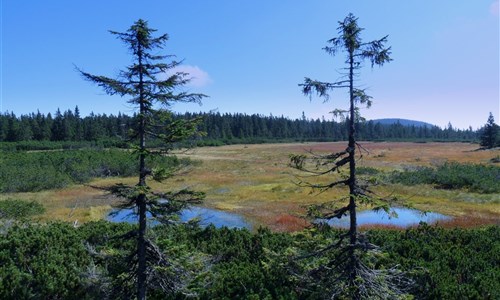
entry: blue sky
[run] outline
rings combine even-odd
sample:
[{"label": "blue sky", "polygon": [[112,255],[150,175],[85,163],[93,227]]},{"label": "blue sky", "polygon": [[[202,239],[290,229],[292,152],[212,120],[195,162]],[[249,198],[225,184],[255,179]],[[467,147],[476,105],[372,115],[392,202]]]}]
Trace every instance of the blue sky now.
[{"label": "blue sky", "polygon": [[490,111],[499,122],[499,0],[410,0],[358,1],[304,0],[182,0],[117,1],[1,0],[1,112],[12,111],[18,115],[39,111],[45,113],[71,109],[78,105],[82,114],[97,113],[132,113],[134,109],[126,104],[126,99],[108,96],[96,86],[84,81],[74,69],[75,65],[91,73],[113,77],[131,61],[127,49],[107,30],[124,31],[139,18],[146,19],[151,27],[170,36],[165,52],[184,60],[184,68],[195,77],[188,90],[209,95],[202,105],[174,105],[175,111],[209,111],[269,114],[299,118],[303,113],[310,118],[331,118],[330,110],[347,107],[347,92],[337,90],[327,103],[315,98],[311,101],[302,95],[298,84],[308,77],[324,81],[334,81],[339,78],[338,69],[343,67],[343,57],[331,57],[321,50],[329,39],[337,35],[338,22],[351,12],[359,18],[358,24],[364,28],[363,38],[368,41],[388,35],[394,61],[380,68],[367,65],[361,72],[360,83],[374,99],[373,107],[361,112],[367,119],[397,117],[424,121],[444,127],[450,122],[456,128],[466,128],[470,125],[475,129],[485,124]]}]

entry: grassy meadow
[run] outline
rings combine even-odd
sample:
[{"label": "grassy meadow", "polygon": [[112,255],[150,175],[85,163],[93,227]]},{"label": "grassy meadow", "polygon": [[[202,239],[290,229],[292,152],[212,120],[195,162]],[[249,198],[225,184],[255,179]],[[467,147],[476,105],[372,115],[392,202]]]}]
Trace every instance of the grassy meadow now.
[{"label": "grassy meadow", "polygon": [[[178,153],[178,157],[188,157],[192,160],[201,162],[192,166],[190,170],[161,184],[152,182],[152,188],[159,191],[176,190],[188,187],[195,190],[206,192],[207,196],[203,206],[239,213],[255,225],[265,225],[276,231],[292,231],[302,229],[307,223],[302,217],[305,211],[304,206],[346,196],[348,191],[344,188],[337,188],[321,194],[311,193],[310,189],[300,187],[296,184],[298,172],[288,166],[290,154],[299,154],[311,151],[318,153],[327,153],[336,152],[346,147],[346,142],[314,143],[235,145],[197,148],[186,153],[182,152]],[[358,153],[361,157],[358,163],[358,167],[377,170],[373,180],[380,183],[372,188],[380,196],[398,196],[405,204],[424,211],[431,211],[453,216],[454,219],[443,224],[445,226],[461,226],[466,227],[484,224],[498,224],[500,217],[500,193],[481,194],[463,189],[438,189],[431,185],[407,185],[388,183],[382,179],[385,175],[397,170],[401,171],[421,167],[432,167],[451,162],[492,165],[498,165],[494,161],[500,154],[500,149],[477,151],[478,145],[463,143],[445,143],[361,142],[365,149]],[[64,188],[37,192],[9,193],[0,194],[0,200],[13,198],[38,202],[44,205],[45,213],[38,217],[40,221],[59,220],[81,223],[104,218],[115,203],[120,200],[94,187],[99,186],[107,186],[120,182],[133,184],[138,180],[129,177],[123,178],[109,177],[92,180],[89,184],[77,184]],[[312,177],[311,181],[320,180]]]}]

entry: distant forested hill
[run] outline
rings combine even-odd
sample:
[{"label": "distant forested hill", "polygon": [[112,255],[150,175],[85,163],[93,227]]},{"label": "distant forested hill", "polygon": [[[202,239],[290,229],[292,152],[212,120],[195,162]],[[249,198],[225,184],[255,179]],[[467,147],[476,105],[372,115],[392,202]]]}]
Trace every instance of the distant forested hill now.
[{"label": "distant forested hill", "polygon": [[[299,119],[292,119],[281,116],[267,116],[255,114],[250,115],[239,113],[234,114],[206,113],[187,113],[173,115],[171,121],[184,118],[198,118],[202,120],[199,126],[200,130],[206,132],[205,136],[197,138],[196,143],[200,145],[212,145],[236,143],[254,143],[288,141],[337,141],[348,139],[346,122],[338,122],[322,119],[309,119],[304,116]],[[50,114],[45,115],[40,112],[17,116],[12,112],[0,113],[0,142],[37,141],[67,141],[71,142],[98,141],[123,141],[129,139],[135,115],[130,116],[119,113],[118,115],[95,114],[91,113],[89,116],[81,117],[77,106],[75,110],[57,111],[54,115]],[[401,140],[414,141],[429,140],[452,141],[477,141],[479,132],[471,129],[461,130],[449,126],[445,129],[426,123],[401,119],[382,119],[357,123],[356,132],[359,140]]]},{"label": "distant forested hill", "polygon": [[378,119],[370,120],[376,123],[378,123],[384,125],[390,125],[399,123],[400,124],[404,126],[428,127],[431,128],[435,126],[429,123],[418,121],[406,119],[394,118],[384,118],[382,119]]}]

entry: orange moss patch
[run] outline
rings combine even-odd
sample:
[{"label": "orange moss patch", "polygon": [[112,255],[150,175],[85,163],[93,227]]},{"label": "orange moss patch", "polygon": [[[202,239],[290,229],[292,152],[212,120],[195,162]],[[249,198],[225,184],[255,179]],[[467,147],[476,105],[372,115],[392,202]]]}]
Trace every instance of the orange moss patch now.
[{"label": "orange moss patch", "polygon": [[450,220],[440,222],[436,225],[446,228],[470,228],[487,225],[500,225],[500,220],[498,217],[483,215],[485,216],[467,216],[457,217]]},{"label": "orange moss patch", "polygon": [[310,225],[310,223],[304,219],[299,217],[288,214],[281,214],[276,218],[275,223],[272,228],[276,231],[283,232],[293,232],[302,230]]}]

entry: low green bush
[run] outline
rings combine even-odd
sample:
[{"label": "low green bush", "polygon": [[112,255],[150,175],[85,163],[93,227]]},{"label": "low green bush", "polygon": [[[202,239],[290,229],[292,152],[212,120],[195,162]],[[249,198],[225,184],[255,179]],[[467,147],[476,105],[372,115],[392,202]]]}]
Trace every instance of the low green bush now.
[{"label": "low green bush", "polygon": [[380,173],[381,173],[381,171],[375,168],[369,167],[357,167],[356,170],[356,174],[359,175],[376,175]]},{"label": "low green bush", "polygon": [[470,164],[463,164],[452,162],[454,163],[446,163],[436,168],[426,167],[420,167],[415,169],[403,171],[395,171],[389,177],[389,181],[393,183],[399,183],[407,185],[428,184],[434,185],[438,188],[447,189],[465,189],[471,192],[486,193],[500,193],[500,167],[492,165]]},{"label": "low green bush", "polygon": [[[61,188],[74,183],[84,183],[93,178],[102,177],[118,176],[123,177],[136,175],[138,171],[138,165],[137,156],[128,151],[116,149],[110,150],[85,149],[81,150],[47,151],[39,152],[2,152],[0,158],[0,192],[32,192],[56,188]],[[151,160],[149,165],[153,168],[157,166],[172,167],[189,161],[182,161],[174,157],[160,156]]]},{"label": "low green bush", "polygon": [[0,202],[0,219],[20,219],[43,213],[46,209],[40,203],[33,201],[29,202],[16,199],[7,199]]},{"label": "low green bush", "polygon": [[92,149],[105,148],[127,148],[127,143],[122,140],[118,139],[102,139],[104,140],[92,141],[30,141],[8,142],[0,142],[0,150],[5,151],[35,151],[58,150]]},{"label": "low green bush", "polygon": [[86,294],[85,282],[83,276],[90,262],[90,257],[83,244],[76,229],[72,228],[69,224],[59,223],[54,223],[47,225],[25,225],[12,227],[0,240],[0,299],[91,299]]},{"label": "low green bush", "polygon": [[469,229],[445,229],[424,224],[418,227],[401,231],[373,230],[369,234],[371,242],[380,246],[387,255],[385,259],[387,264],[399,265],[416,281],[411,293],[415,295],[417,299],[500,299],[500,242],[500,226]]},{"label": "low green bush", "polygon": [[[292,259],[300,253],[309,253],[327,246],[345,231],[325,227],[292,234],[271,232],[267,229],[261,229],[254,233],[244,230],[208,227],[200,228],[189,225],[152,227],[150,234],[171,265],[183,270],[190,280],[185,287],[184,293],[169,296],[151,287],[148,292],[148,299],[185,299],[190,295],[197,295],[197,299],[322,299],[328,287],[315,282],[313,287],[303,285],[300,273],[291,272],[291,264],[299,263],[306,267],[326,263],[321,257],[313,256],[299,261]],[[126,279],[130,252],[135,249],[135,241],[133,237],[126,240],[120,237],[136,227],[130,224],[101,221],[85,224],[77,229],[65,223],[33,224],[10,227],[0,238],[0,299],[86,299],[121,298],[115,292],[119,290],[134,297],[134,282]],[[396,266],[415,282],[409,293],[416,299],[500,299],[500,226],[492,226],[470,229],[445,229],[424,224],[403,231],[389,230],[369,230],[366,235],[370,242],[381,247],[376,267],[380,269]]]}]

